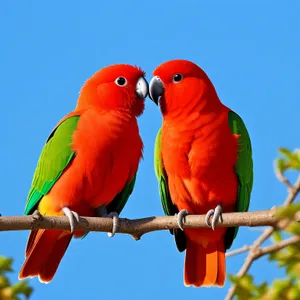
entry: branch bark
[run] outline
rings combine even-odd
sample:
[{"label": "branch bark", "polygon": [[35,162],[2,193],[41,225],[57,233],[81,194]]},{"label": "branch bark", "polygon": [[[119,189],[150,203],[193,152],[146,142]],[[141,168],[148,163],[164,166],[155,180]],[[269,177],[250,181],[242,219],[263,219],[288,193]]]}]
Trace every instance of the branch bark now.
[{"label": "branch bark", "polygon": [[300,242],[300,237],[298,236],[294,236],[292,237],[287,239],[279,242],[275,244],[261,248],[258,248],[255,253],[254,251],[253,258],[254,260],[259,258],[263,256],[271,253],[282,249],[286,247],[297,243]]},{"label": "branch bark", "polygon": [[242,253],[247,252],[251,250],[251,246],[247,245],[244,245],[243,247],[236,249],[226,253],[226,258],[234,256]]},{"label": "branch bark", "polygon": [[[251,249],[243,265],[237,274],[238,278],[243,276],[247,273],[255,259],[255,254],[258,249],[262,243],[266,240],[273,234],[276,229],[276,227],[267,227],[263,233],[257,238],[251,247]],[[292,204],[300,190],[300,176],[299,176],[295,183],[293,187],[288,189],[288,193],[287,197],[282,206],[282,207],[286,207],[291,204]],[[236,289],[236,285],[232,285],[229,289],[226,297],[225,300],[229,300],[233,299]],[[283,181],[283,183],[285,183],[286,184],[287,183]]]},{"label": "branch bark", "polygon": [[[36,214],[28,216],[20,216],[0,217],[0,231],[22,230],[45,229],[51,229],[70,230],[68,219],[64,216],[60,217],[54,216],[43,216]],[[150,217],[132,220],[123,218],[120,219],[120,223],[117,232],[120,233],[132,235],[135,239],[139,239],[143,234],[154,231],[159,230],[175,229],[178,228],[177,220],[176,216],[166,216],[162,217]],[[234,213],[223,213],[223,222],[216,225],[222,227],[245,226],[275,226],[277,222],[275,217],[276,209],[272,208],[271,210],[267,210],[254,212]],[[78,230],[89,231],[110,232],[112,228],[112,218],[86,217],[80,217],[80,220],[75,229]],[[187,215],[184,227],[187,228],[203,228],[207,227],[205,220],[205,215]]]},{"label": "branch bark", "polygon": [[[260,257],[271,253],[282,249],[290,245],[300,242],[300,238],[299,236],[295,236],[288,239],[284,240],[272,245],[261,248],[258,248],[253,254],[253,258],[256,259],[260,258]],[[252,247],[253,246],[245,245],[243,247],[236,249],[226,253],[226,258],[246,252],[251,251]]]}]

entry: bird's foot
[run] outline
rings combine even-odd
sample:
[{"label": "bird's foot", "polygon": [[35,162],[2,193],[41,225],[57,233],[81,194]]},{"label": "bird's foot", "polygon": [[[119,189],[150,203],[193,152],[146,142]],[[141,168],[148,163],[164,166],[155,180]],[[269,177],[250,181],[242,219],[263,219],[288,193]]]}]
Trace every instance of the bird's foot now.
[{"label": "bird's foot", "polygon": [[42,217],[41,213],[37,210],[35,210],[32,215],[33,218],[35,222],[37,222],[41,221],[43,217]]},{"label": "bird's foot", "polygon": [[108,237],[113,237],[117,231],[119,226],[119,214],[116,212],[111,212],[106,216],[108,217],[112,217],[113,219],[112,232],[110,232],[108,233]]},{"label": "bird's foot", "polygon": [[188,210],[184,209],[182,209],[182,211],[181,209],[177,215],[177,222],[179,227],[183,232],[183,226],[185,222],[185,217],[189,214]]},{"label": "bird's foot", "polygon": [[107,210],[105,206],[103,205],[96,209],[96,216],[101,217],[109,217],[113,219],[112,232],[110,232],[108,233],[108,237],[113,237],[117,231],[119,226],[119,214],[116,212],[111,212],[107,214]]},{"label": "bird's foot", "polygon": [[[206,224],[214,230],[216,225],[218,221],[223,222],[222,212],[222,208],[221,205],[216,205],[218,206],[214,209],[209,210],[206,215],[205,220]],[[210,217],[213,216],[211,224],[210,221]]]},{"label": "bird's foot", "polygon": [[62,210],[65,215],[66,216],[68,217],[70,225],[71,231],[72,234],[73,232],[75,227],[79,222],[79,216],[77,212],[73,211],[71,211],[68,207],[64,207]]}]

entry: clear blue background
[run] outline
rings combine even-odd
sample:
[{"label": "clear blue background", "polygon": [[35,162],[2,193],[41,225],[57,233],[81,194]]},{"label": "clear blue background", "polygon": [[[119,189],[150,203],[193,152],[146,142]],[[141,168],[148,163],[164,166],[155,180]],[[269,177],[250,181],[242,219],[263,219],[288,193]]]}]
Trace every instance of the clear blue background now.
[{"label": "clear blue background", "polygon": [[[250,210],[267,209],[282,202],[287,190],[274,178],[273,165],[278,146],[299,147],[300,43],[300,1],[198,1],[129,1],[0,1],[0,37],[1,145],[0,149],[1,175],[1,189],[0,212],[4,215],[21,215],[38,157],[46,139],[55,124],[66,114],[74,108],[79,90],[85,80],[102,67],[116,63],[126,63],[139,65],[146,71],[148,80],[154,68],[164,61],[176,58],[189,59],[201,66],[211,78],[222,101],[242,116],[252,137],[255,168],[255,182]],[[35,289],[32,300],[65,299],[199,299],[206,297],[223,300],[229,286],[228,281],[224,288],[184,288],[182,277],[184,254],[178,253],[168,230],[145,235],[140,241],[136,242],[129,236],[119,235],[110,240],[104,233],[92,233],[84,240],[74,240],[68,250],[53,281],[47,285],[40,284],[35,278],[31,283]],[[161,124],[160,110],[148,99],[144,115],[139,120],[141,134],[145,143],[144,159],[141,163],[135,190],[122,214],[130,219],[163,214],[157,190],[157,184],[153,169],[153,146],[156,133]],[[28,232],[0,232],[0,254],[15,257],[14,268],[18,271],[22,264]],[[284,274],[262,258],[251,269],[257,281],[268,280]],[[258,235],[257,230],[242,228],[232,248],[249,243]],[[241,255],[228,260],[227,269],[229,273],[237,272],[245,257]],[[17,273],[11,278],[17,281]]]}]

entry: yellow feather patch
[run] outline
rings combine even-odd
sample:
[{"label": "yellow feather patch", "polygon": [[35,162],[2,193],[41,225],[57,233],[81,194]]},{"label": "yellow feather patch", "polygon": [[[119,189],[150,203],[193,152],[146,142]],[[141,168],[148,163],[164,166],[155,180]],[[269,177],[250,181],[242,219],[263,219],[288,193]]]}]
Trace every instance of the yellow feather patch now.
[{"label": "yellow feather patch", "polygon": [[38,206],[38,210],[42,215],[53,216],[62,216],[64,215],[61,209],[60,211],[53,210],[53,200],[52,198],[49,194],[44,196],[43,197],[40,202]]}]

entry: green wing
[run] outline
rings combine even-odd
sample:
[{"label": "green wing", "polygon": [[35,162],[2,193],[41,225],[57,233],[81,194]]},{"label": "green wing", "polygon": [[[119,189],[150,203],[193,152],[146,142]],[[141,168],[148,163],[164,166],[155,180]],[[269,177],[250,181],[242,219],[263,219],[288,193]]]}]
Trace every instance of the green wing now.
[{"label": "green wing", "polygon": [[177,207],[173,204],[169,193],[168,185],[167,176],[164,170],[162,161],[161,152],[161,130],[160,128],[156,137],[155,147],[154,158],[154,164],[156,176],[158,180],[159,184],[159,191],[162,205],[165,215],[169,216],[173,215],[178,212],[178,211]]},{"label": "green wing", "polygon": [[55,183],[60,177],[65,169],[75,156],[75,152],[73,151],[71,146],[73,134],[76,128],[80,117],[78,116],[73,116],[66,119],[53,130],[45,144],[37,164],[33,179],[31,188],[28,195],[24,214],[28,215],[32,213],[43,196],[49,192]]},{"label": "green wing", "polygon": [[[240,212],[244,212],[248,211],[253,183],[253,171],[252,150],[250,138],[248,132],[244,123],[242,119],[234,112],[230,110],[228,117],[229,125],[233,134],[239,135],[238,143],[239,145],[238,159],[236,163],[235,168],[239,183],[238,188],[237,202],[236,211]],[[225,238],[225,242],[226,250],[230,248],[237,234],[239,227],[232,227],[227,230]]]},{"label": "green wing", "polygon": [[[126,184],[122,191],[114,197],[114,199],[106,206],[107,213],[114,212],[118,212],[116,213],[120,214],[128,200],[134,188],[137,173],[136,172],[133,178],[130,183]],[[84,239],[87,236],[88,232],[87,232],[80,238]]]},{"label": "green wing", "polygon": [[[155,143],[154,156],[154,166],[155,172],[159,185],[159,192],[162,205],[165,215],[170,216],[175,215],[178,211],[177,207],[173,203],[171,199],[168,186],[168,182],[167,175],[164,170],[163,165],[161,154],[161,128],[157,134]],[[177,247],[180,252],[184,251],[186,247],[186,240],[184,232],[180,230],[170,230],[171,233],[174,234]]]},{"label": "green wing", "polygon": [[136,172],[133,178],[130,183],[126,184],[122,191],[118,194],[115,197],[109,204],[106,208],[108,213],[112,212],[116,212],[119,214],[120,214],[124,207],[126,203],[134,188],[137,173]]}]

